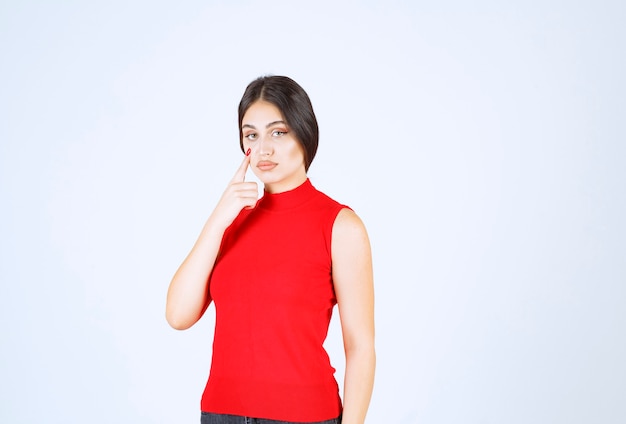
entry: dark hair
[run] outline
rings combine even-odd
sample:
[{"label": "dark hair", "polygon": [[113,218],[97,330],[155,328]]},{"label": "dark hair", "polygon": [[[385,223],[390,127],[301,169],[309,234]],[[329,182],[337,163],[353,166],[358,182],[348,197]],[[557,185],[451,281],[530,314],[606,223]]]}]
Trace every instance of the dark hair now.
[{"label": "dark hair", "polygon": [[251,105],[257,101],[262,100],[272,104],[278,108],[290,130],[303,148],[305,168],[307,171],[316,153],[319,139],[319,131],[317,122],[310,99],[304,89],[293,80],[285,76],[262,76],[251,82],[246,88],[238,107],[240,145],[243,152],[243,139],[242,124],[243,116]]}]

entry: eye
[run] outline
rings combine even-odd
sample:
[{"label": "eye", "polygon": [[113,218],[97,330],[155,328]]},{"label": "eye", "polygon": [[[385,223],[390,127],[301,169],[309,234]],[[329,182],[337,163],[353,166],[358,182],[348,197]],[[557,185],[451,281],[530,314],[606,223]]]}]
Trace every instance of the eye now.
[{"label": "eye", "polygon": [[272,136],[275,137],[280,137],[288,133],[287,132],[287,131],[278,130],[274,130],[272,133]]},{"label": "eye", "polygon": [[257,138],[257,134],[255,133],[251,133],[246,135],[243,137],[249,140],[249,141],[253,141]]}]

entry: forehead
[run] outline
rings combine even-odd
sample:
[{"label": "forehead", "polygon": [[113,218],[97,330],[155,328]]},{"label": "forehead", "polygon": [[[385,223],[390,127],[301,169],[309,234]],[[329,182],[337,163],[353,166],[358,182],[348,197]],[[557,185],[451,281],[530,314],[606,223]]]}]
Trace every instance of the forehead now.
[{"label": "forehead", "polygon": [[272,122],[284,120],[284,118],[281,112],[274,104],[261,100],[260,100],[253,103],[246,111],[242,120],[242,125],[249,124],[253,125],[258,124],[264,124]]}]

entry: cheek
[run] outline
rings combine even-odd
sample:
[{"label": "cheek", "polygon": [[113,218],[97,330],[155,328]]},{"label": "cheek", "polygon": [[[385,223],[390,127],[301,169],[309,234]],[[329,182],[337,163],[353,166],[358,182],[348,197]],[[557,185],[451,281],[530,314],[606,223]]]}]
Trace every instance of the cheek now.
[{"label": "cheek", "polygon": [[261,177],[263,174],[256,166],[256,162],[253,163],[251,160],[249,167],[249,171],[250,169],[254,175],[258,178],[261,179]]},{"label": "cheek", "polygon": [[291,149],[290,148],[289,156],[294,160],[302,160],[303,163],[304,161],[304,150],[302,146],[298,142],[294,141],[294,143]]}]

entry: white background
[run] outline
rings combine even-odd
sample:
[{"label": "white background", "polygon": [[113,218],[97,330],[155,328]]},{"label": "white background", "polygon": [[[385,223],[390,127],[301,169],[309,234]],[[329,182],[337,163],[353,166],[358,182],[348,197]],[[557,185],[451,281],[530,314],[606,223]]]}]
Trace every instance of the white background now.
[{"label": "white background", "polygon": [[[0,4],[0,320],[0,423],[199,423],[199,401],[210,363],[213,310],[195,327],[182,333],[168,328],[163,315],[168,283],[240,161],[236,107],[246,85],[260,74],[290,75],[309,92],[321,127],[320,149],[308,175],[316,187],[356,210],[369,229],[375,258],[378,369],[368,423],[622,423],[626,421],[626,170],[625,5],[619,1],[367,1],[182,1],[73,1],[4,1]],[[343,369],[340,334],[335,321],[327,343],[341,382]]]}]

